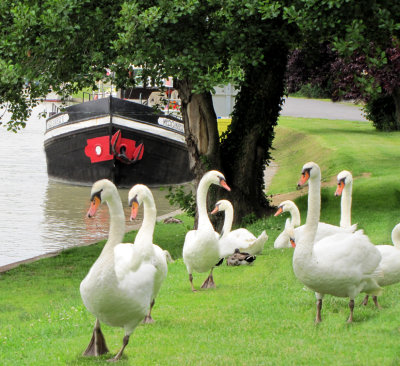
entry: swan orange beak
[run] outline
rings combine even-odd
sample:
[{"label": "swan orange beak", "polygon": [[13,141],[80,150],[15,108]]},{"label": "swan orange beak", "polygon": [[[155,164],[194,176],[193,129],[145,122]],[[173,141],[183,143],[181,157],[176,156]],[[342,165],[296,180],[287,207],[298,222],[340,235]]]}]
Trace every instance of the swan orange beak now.
[{"label": "swan orange beak", "polygon": [[90,207],[87,214],[87,217],[91,218],[92,217],[96,214],[97,210],[100,205],[101,201],[99,197],[97,196],[96,196],[92,199]]},{"label": "swan orange beak", "polygon": [[215,207],[211,212],[212,215],[217,214],[215,213],[219,212],[219,206],[218,205],[216,206]]},{"label": "swan orange beak", "polygon": [[305,170],[302,174],[300,179],[297,185],[299,186],[299,187],[303,185],[307,182],[310,177],[310,174],[308,170]]},{"label": "swan orange beak", "polygon": [[278,216],[279,215],[283,212],[283,208],[282,207],[278,207],[278,209],[274,215],[274,216]]},{"label": "swan orange beak", "polygon": [[290,238],[290,242],[293,248],[295,248],[296,247],[295,240],[292,238]]},{"label": "swan orange beak", "polygon": [[139,207],[139,203],[137,201],[133,201],[131,207],[132,205],[130,219],[131,221],[135,219],[136,219],[138,213]]},{"label": "swan orange beak", "polygon": [[345,186],[345,185],[344,181],[340,181],[337,186],[336,193],[335,191],[335,196],[341,196],[343,190]]},{"label": "swan orange beak", "polygon": [[228,191],[231,191],[230,187],[229,187],[224,179],[220,179],[220,185],[225,189]]}]

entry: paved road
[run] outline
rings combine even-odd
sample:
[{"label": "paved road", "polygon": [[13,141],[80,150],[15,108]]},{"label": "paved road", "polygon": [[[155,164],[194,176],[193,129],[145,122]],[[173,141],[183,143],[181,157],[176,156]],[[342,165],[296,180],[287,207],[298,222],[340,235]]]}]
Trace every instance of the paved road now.
[{"label": "paved road", "polygon": [[286,98],[282,110],[281,115],[286,116],[329,119],[341,119],[359,121],[367,121],[363,115],[362,110],[354,105],[342,103],[336,103],[328,101],[324,101],[311,99],[295,98]]}]

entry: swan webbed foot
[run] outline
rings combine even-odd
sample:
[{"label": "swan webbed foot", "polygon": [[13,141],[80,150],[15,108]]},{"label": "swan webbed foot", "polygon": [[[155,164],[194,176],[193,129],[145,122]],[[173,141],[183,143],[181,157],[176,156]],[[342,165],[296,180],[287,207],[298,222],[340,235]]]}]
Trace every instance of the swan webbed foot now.
[{"label": "swan webbed foot", "polygon": [[362,305],[366,306],[368,303],[369,297],[368,293],[364,298],[363,303],[362,301]]},{"label": "swan webbed foot", "polygon": [[317,303],[317,311],[315,320],[315,324],[317,324],[321,323],[322,319],[321,318],[322,302],[322,299],[318,299],[316,305]]},{"label": "swan webbed foot", "polygon": [[349,317],[347,321],[347,323],[352,323],[353,321],[353,315],[354,305],[354,301],[352,298],[349,302],[350,313]]},{"label": "swan webbed foot", "polygon": [[153,324],[154,322],[154,321],[150,314],[146,315],[146,316],[142,322],[144,324]]},{"label": "swan webbed foot", "polygon": [[378,300],[377,296],[373,296],[373,300],[375,305],[378,309],[382,309],[382,308],[378,302]]},{"label": "swan webbed foot", "polygon": [[85,351],[84,350],[83,356],[99,356],[108,353],[109,351],[107,347],[105,339],[103,335],[100,327],[100,323],[98,319],[96,319],[96,322],[93,331],[92,337],[88,346]]},{"label": "swan webbed foot", "polygon": [[204,282],[201,287],[203,289],[215,288],[216,287],[213,279],[212,270],[210,274]]},{"label": "swan webbed foot", "polygon": [[150,309],[148,314],[147,314],[142,322],[144,324],[150,324],[154,323],[154,321],[151,315],[151,313],[155,303],[155,300],[153,299],[150,305]]},{"label": "swan webbed foot", "polygon": [[120,360],[124,350],[127,345],[128,344],[130,335],[125,335],[123,339],[123,344],[121,348],[117,354],[116,355],[116,356],[106,361],[111,362],[116,362]]}]

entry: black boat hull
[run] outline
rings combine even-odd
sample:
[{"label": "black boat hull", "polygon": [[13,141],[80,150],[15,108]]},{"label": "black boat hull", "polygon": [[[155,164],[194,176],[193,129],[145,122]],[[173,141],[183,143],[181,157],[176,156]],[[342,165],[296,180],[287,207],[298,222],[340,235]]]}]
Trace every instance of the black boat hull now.
[{"label": "black boat hull", "polygon": [[[101,100],[68,107],[65,113],[59,114],[48,119],[44,145],[46,156],[48,174],[50,178],[60,181],[83,185],[90,185],[97,180],[105,178],[112,180],[118,187],[129,187],[138,183],[154,186],[170,185],[183,183],[192,180],[189,164],[188,153],[183,134],[179,129],[184,129],[180,121],[173,117],[154,114],[153,109],[139,104],[114,98],[106,98]],[[117,156],[120,151],[132,154],[126,159]],[[117,147],[113,150],[113,139],[117,139]]]}]

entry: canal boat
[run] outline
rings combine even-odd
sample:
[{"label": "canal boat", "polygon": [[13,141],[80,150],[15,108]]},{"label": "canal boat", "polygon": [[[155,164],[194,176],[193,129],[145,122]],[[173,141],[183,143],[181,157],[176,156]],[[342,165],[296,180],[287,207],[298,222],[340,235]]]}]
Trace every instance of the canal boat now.
[{"label": "canal boat", "polygon": [[97,180],[104,178],[111,179],[118,187],[130,187],[135,184],[140,183],[152,186],[158,186],[179,184],[191,181],[193,177],[190,171],[188,152],[185,140],[183,122],[176,117],[157,111],[153,108],[139,103],[110,96],[109,97],[69,106],[59,113],[55,113],[46,120],[46,128],[44,138],[44,147],[46,155],[48,176],[54,180],[83,185],[90,185]]}]

